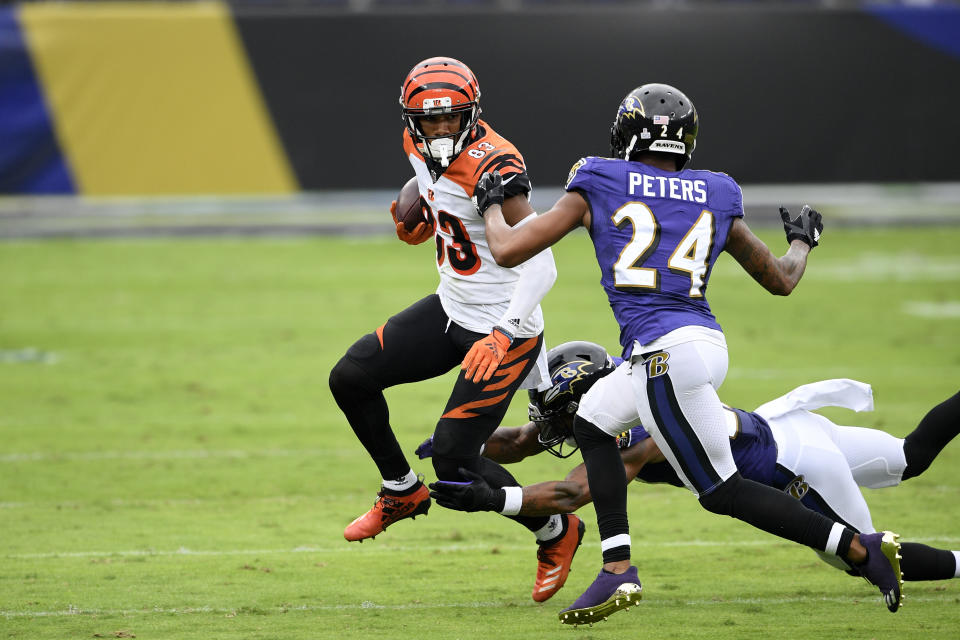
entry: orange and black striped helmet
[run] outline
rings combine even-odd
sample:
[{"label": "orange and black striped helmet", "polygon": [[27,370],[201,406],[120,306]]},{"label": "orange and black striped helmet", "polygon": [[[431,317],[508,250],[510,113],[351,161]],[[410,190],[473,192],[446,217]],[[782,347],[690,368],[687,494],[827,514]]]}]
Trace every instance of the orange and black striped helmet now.
[{"label": "orange and black striped helmet", "polygon": [[469,135],[478,122],[481,110],[479,105],[480,91],[476,77],[467,65],[455,59],[447,57],[432,57],[417,63],[407,75],[401,88],[400,102],[404,123],[411,134],[431,157],[435,155],[432,142],[438,138],[425,136],[419,124],[419,118],[423,116],[450,113],[461,113],[461,124],[453,139],[454,146],[451,154],[442,154],[448,156],[440,158],[445,165],[461,151]]}]

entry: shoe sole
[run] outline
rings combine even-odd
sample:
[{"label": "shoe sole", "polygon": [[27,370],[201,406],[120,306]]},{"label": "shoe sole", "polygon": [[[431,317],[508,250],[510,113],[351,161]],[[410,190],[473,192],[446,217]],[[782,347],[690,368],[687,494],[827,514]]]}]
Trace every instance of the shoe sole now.
[{"label": "shoe sole", "polygon": [[610,598],[603,603],[595,606],[561,612],[559,616],[560,622],[572,625],[591,624],[604,620],[610,615],[621,610],[626,610],[639,603],[642,598],[642,585],[631,583],[623,583]]},{"label": "shoe sole", "polygon": [[886,606],[893,613],[897,612],[902,605],[904,583],[900,560],[902,559],[900,552],[901,546],[898,541],[900,536],[890,531],[884,531],[881,541],[881,551],[890,564],[897,579],[900,596],[898,600],[893,593],[884,593],[883,595]]}]

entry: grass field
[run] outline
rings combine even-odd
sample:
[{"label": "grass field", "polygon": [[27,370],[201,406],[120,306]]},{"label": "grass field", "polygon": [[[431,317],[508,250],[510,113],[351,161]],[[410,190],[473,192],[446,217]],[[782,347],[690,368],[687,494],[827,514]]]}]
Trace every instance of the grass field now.
[{"label": "grass field", "polygon": [[[600,554],[593,510],[582,510],[589,529],[565,589],[542,606],[529,599],[536,563],[532,535],[495,514],[458,514],[434,506],[428,517],[400,523],[372,542],[348,545],[341,536],[345,524],[373,504],[379,476],[328,394],[328,371],[353,340],[437,285],[429,246],[412,248],[388,237],[348,240],[332,238],[28,242],[0,244],[0,638],[318,638],[515,639],[560,638],[847,638],[944,639],[960,637],[960,581],[907,584],[905,606],[896,616],[885,611],[874,588],[823,565],[811,552],[705,512],[683,491],[667,487],[632,486],[630,507],[634,553],[646,591],[643,604],[589,629],[562,626],[555,615],[588,585],[599,568]],[[882,428],[902,437],[936,403],[957,391],[960,368],[960,227],[918,229],[829,230],[794,295],[784,300],[767,295],[725,255],[715,269],[708,297],[728,336],[731,366],[721,395],[730,403],[750,409],[802,383],[830,377],[852,377],[874,384],[877,411],[860,415],[835,409],[826,414],[841,423]],[[925,475],[899,488],[868,492],[876,526],[937,546],[960,549],[960,443],[953,442]],[[580,232],[555,248],[560,276],[545,304],[548,344],[583,338],[616,348],[617,330],[601,292],[588,238]],[[410,453],[431,430],[451,384],[449,377],[388,391],[394,428]],[[542,456],[512,468],[525,483],[563,476],[574,462]],[[508,424],[525,422],[525,399],[515,399]],[[780,232],[761,234],[779,252],[785,247]],[[432,468],[416,460],[415,468],[431,478]]]}]

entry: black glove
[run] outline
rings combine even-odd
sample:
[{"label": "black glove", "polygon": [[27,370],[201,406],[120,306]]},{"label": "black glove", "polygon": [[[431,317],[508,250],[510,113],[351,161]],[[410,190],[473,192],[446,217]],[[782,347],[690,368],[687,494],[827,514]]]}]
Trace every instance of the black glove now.
[{"label": "black glove", "polygon": [[478,182],[474,191],[473,202],[480,216],[483,216],[487,209],[493,204],[502,205],[504,200],[504,190],[502,177],[498,171],[484,173]]},{"label": "black glove", "polygon": [[504,507],[506,496],[504,491],[500,489],[495,489],[488,484],[483,477],[463,468],[459,468],[459,472],[468,482],[459,482],[439,481],[429,484],[430,496],[442,507],[469,512],[484,511],[501,511]]},{"label": "black glove", "polygon": [[806,205],[804,205],[798,217],[791,220],[789,211],[781,206],[779,210],[789,244],[795,239],[801,240],[812,248],[817,246],[823,229],[822,217],[820,213]]}]

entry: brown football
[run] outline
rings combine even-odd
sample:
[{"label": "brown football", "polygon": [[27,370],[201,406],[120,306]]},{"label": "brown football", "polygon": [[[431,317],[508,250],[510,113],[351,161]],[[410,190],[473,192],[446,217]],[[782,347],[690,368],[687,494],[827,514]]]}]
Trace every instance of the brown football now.
[{"label": "brown football", "polygon": [[397,197],[396,216],[398,222],[402,222],[407,231],[413,231],[420,222],[431,222],[425,214],[421,202],[417,179],[415,176],[409,180],[402,188]]}]

